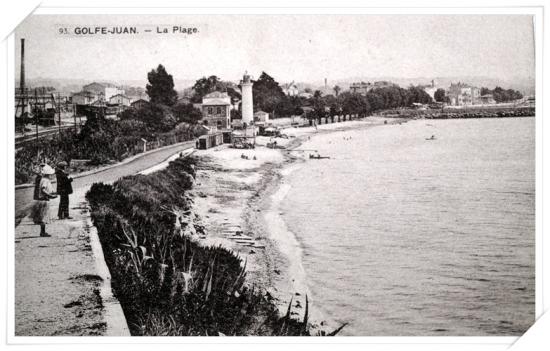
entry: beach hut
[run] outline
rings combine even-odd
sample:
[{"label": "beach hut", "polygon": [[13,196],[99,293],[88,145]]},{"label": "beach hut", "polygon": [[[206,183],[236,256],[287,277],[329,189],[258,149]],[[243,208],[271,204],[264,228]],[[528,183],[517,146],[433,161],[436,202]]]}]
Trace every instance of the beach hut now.
[{"label": "beach hut", "polygon": [[198,148],[201,149],[207,149],[223,144],[224,136],[223,138],[223,133],[219,132],[216,133],[206,134],[199,137],[198,140]]}]

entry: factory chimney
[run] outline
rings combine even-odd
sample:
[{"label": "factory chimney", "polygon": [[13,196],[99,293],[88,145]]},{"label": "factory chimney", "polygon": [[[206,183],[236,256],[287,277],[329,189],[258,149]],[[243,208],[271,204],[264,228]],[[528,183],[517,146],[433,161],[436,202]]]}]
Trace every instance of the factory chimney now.
[{"label": "factory chimney", "polygon": [[25,73],[24,54],[24,47],[25,39],[22,38],[21,41],[21,58],[20,77],[20,84],[21,94],[25,93],[24,92],[25,86]]}]

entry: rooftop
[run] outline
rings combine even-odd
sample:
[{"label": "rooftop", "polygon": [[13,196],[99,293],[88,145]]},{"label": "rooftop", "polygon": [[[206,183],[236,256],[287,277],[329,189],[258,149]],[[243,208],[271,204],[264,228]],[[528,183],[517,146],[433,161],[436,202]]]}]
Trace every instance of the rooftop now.
[{"label": "rooftop", "polygon": [[224,99],[221,99],[210,98],[206,99],[203,99],[203,101],[202,105],[205,106],[211,106],[218,105],[216,106],[225,105],[230,105],[232,104],[228,101]]}]

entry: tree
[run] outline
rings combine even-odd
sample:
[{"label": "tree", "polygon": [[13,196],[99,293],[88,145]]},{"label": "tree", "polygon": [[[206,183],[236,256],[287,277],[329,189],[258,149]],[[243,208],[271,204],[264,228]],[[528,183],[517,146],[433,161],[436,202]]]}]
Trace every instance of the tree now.
[{"label": "tree", "polygon": [[[261,76],[253,84],[254,105],[257,110],[262,110],[268,112],[275,112],[276,108],[280,102],[284,100],[286,96],[276,80],[265,72],[262,72]],[[279,114],[280,110],[276,112]]]},{"label": "tree", "polygon": [[508,89],[506,90],[498,86],[491,92],[495,101],[500,103],[503,102],[507,102],[517,100],[522,98],[524,96],[518,91],[516,91],[512,89]]},{"label": "tree", "polygon": [[415,103],[427,104],[433,102],[431,96],[423,89],[424,88],[411,86],[404,92],[405,100],[406,102],[407,100],[407,106],[409,106]]},{"label": "tree", "polygon": [[480,95],[485,95],[490,94],[492,93],[490,89],[486,87],[482,87],[480,90]]},{"label": "tree", "polygon": [[341,87],[340,87],[337,85],[333,87],[333,90],[335,93],[336,98],[338,96],[340,91],[341,91]]},{"label": "tree", "polygon": [[132,109],[126,110],[118,115],[119,119],[123,121],[131,121],[133,120],[142,122],[145,127],[144,131],[149,133],[156,132],[167,132],[174,128],[178,121],[172,109],[164,105],[158,104],[148,104],[138,110]]},{"label": "tree", "polygon": [[202,114],[200,110],[196,108],[191,104],[177,104],[172,107],[172,110],[176,119],[178,123],[184,122],[190,124],[195,124],[202,119]]},{"label": "tree", "polygon": [[434,98],[436,102],[445,102],[446,100],[446,94],[444,89],[440,88],[439,88],[435,91],[434,96]]},{"label": "tree", "polygon": [[148,73],[148,80],[149,82],[146,86],[146,91],[150,99],[151,103],[156,104],[161,104],[171,106],[177,101],[177,93],[174,89],[173,77],[167,73],[163,65],[159,64],[156,70],[154,69]]},{"label": "tree", "polygon": [[217,91],[223,91],[226,89],[226,85],[215,75],[207,77],[203,77],[197,80],[194,85],[193,88],[194,93],[192,99],[193,102],[201,102],[202,98],[206,95],[212,92]]},{"label": "tree", "polygon": [[238,119],[242,119],[242,116],[241,111],[233,109],[230,111],[230,115],[231,121],[233,121]]}]

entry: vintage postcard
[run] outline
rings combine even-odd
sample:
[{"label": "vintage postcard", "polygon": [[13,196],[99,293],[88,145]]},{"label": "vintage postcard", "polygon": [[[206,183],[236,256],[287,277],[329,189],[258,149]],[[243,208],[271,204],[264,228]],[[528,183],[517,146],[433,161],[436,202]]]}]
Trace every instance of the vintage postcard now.
[{"label": "vintage postcard", "polygon": [[16,27],[13,36],[13,114],[15,191],[13,337],[44,336],[278,336],[321,337],[377,336],[520,337],[536,322],[536,141],[538,121],[536,16],[534,12],[460,13],[314,13],[244,14],[32,14]]}]

